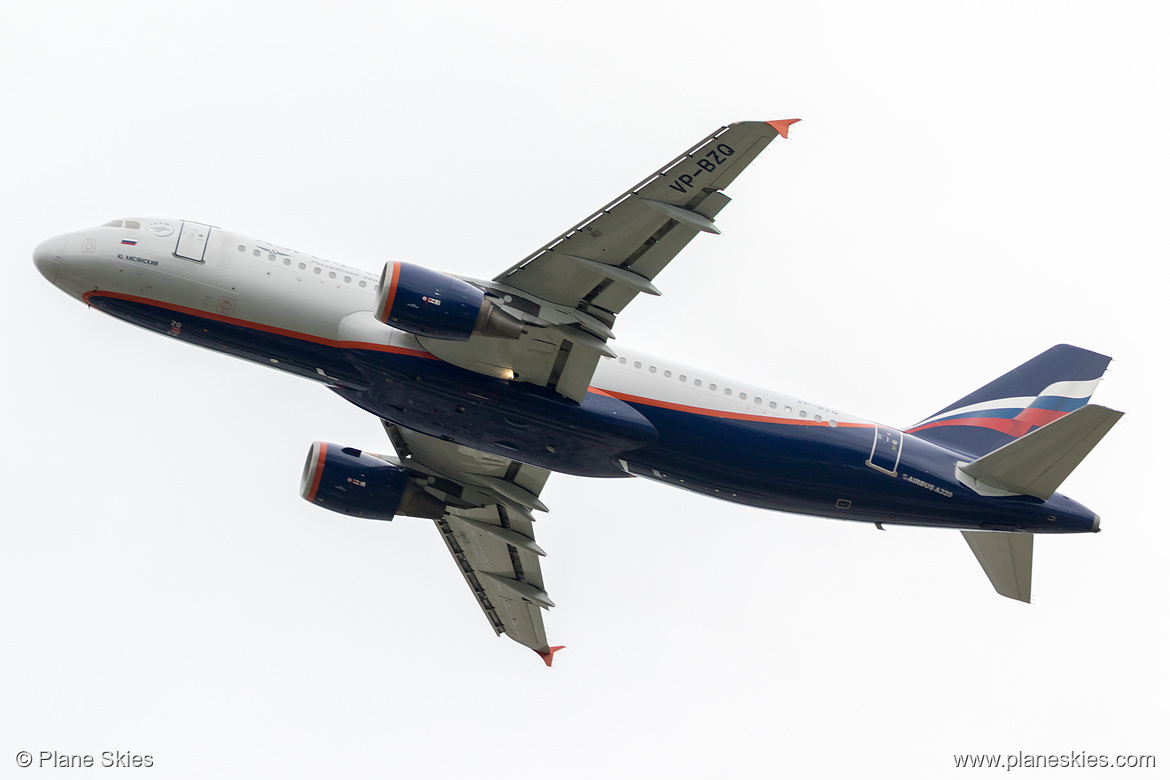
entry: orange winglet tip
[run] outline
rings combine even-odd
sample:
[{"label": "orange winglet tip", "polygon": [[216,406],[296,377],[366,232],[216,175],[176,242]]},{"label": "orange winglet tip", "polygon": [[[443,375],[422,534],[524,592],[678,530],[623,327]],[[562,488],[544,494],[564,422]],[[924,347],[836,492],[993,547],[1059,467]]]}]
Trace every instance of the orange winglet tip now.
[{"label": "orange winglet tip", "polygon": [[564,649],[565,646],[556,646],[549,648],[548,652],[543,652],[536,650],[537,654],[541,656],[547,666],[551,668],[552,666],[554,654],[558,651]]},{"label": "orange winglet tip", "polygon": [[784,138],[788,138],[789,127],[802,120],[798,119],[795,119],[768,121],[766,123],[773,127]]}]

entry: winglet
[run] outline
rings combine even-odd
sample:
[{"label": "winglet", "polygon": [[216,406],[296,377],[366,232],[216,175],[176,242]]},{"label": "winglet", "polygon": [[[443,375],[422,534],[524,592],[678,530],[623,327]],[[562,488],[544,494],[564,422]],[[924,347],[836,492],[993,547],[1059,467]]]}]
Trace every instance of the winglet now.
[{"label": "winglet", "polygon": [[564,648],[566,646],[557,646],[553,647],[550,647],[547,652],[542,652],[539,650],[535,650],[542,658],[547,666],[551,668],[553,661],[553,657],[556,652]]},{"label": "winglet", "polygon": [[778,120],[765,122],[769,125],[776,129],[780,136],[787,139],[790,126],[800,121],[800,119],[790,119],[786,120]]}]

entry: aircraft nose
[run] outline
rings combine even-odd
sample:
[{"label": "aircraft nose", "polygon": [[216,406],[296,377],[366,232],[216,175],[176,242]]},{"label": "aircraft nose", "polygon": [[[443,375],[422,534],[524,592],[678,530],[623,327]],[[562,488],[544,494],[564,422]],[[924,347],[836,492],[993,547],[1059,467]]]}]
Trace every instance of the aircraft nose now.
[{"label": "aircraft nose", "polygon": [[59,270],[66,243],[57,237],[40,243],[34,251],[34,263],[41,274],[51,283],[55,283]]}]

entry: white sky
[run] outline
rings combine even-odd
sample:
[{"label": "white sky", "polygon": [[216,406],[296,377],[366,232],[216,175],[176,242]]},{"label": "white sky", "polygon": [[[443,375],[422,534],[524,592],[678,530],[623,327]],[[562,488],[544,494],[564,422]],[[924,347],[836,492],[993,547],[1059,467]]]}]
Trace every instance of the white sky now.
[{"label": "white sky", "polygon": [[[470,3],[6,2],[0,5],[1,216],[6,274],[2,472],[7,499],[0,534],[0,776],[13,771],[18,750],[154,755],[153,777],[406,777],[475,778],[946,777],[955,752],[1152,754],[1169,766],[1166,646],[1165,385],[1170,60],[1164,3],[879,3]],[[620,342],[899,426],[914,422],[1057,342],[1071,342],[1117,358],[1097,398],[1130,413],[1062,488],[1103,515],[1101,535],[1037,539],[1033,606],[997,597],[958,533],[849,524],[744,509],[643,482],[551,478],[537,532],[554,609],[545,619],[551,641],[568,646],[550,672],[530,651],[492,633],[429,521],[359,522],[312,507],[296,495],[303,456],[314,439],[388,451],[378,423],[316,385],[142,332],[76,304],[37,275],[30,252],[45,237],[125,216],[171,216],[205,221],[374,271],[393,258],[489,278],[726,122],[803,117],[732,186],[720,237],[702,236],[656,281],[665,296],[633,304],[617,323]]]}]

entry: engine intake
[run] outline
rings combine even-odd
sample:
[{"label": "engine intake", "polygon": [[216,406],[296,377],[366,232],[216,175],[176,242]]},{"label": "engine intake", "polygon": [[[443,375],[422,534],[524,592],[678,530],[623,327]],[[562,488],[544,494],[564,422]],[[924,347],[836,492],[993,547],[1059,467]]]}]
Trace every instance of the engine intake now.
[{"label": "engine intake", "polygon": [[357,449],[324,442],[316,442],[310,448],[302,476],[300,494],[305,500],[329,510],[353,516],[390,521],[397,515],[436,519],[443,516],[445,504],[416,485],[408,471]]},{"label": "engine intake", "polygon": [[376,317],[381,322],[420,336],[446,340],[466,341],[473,335],[512,339],[520,338],[524,323],[493,304],[482,290],[462,280],[413,264],[392,261],[386,263],[379,284]]}]

